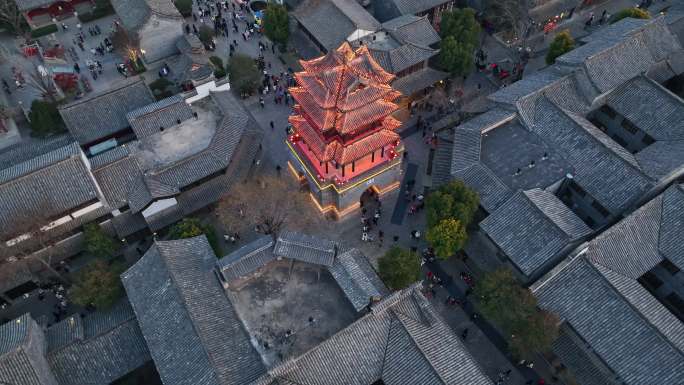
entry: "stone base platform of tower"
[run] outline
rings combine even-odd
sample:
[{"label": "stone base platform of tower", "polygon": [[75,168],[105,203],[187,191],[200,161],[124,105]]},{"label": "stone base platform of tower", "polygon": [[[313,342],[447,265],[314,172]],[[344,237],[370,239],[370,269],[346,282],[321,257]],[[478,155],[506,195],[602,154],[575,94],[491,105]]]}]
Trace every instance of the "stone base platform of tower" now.
[{"label": "stone base platform of tower", "polygon": [[299,179],[300,183],[307,186],[313,203],[322,214],[331,214],[338,218],[343,217],[359,209],[362,196],[367,192],[371,192],[381,198],[388,193],[399,188],[402,175],[401,158],[397,157],[382,163],[376,167],[348,180],[344,183],[338,183],[323,180],[315,177],[304,160],[299,156],[294,148],[290,146],[290,158],[288,166],[295,178]]}]

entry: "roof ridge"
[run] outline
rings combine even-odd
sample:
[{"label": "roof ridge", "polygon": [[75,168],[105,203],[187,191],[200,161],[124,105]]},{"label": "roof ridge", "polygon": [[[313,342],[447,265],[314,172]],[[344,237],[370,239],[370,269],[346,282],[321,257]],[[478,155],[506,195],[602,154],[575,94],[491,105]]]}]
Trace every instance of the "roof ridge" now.
[{"label": "roof ridge", "polygon": [[[428,366],[436,375],[441,381],[444,385],[448,384],[446,380],[437,369],[433,366],[431,361],[428,357],[426,353],[419,344],[418,344],[413,335],[406,327],[406,323],[415,323],[416,326],[426,328],[427,326],[399,312],[397,313],[395,309],[391,309],[393,314],[402,326],[404,330],[410,338],[411,343],[415,346],[428,364]],[[403,317],[407,317],[404,320]],[[403,316],[401,318],[399,315]]]},{"label": "roof ridge", "polygon": [[[187,240],[193,240],[197,238],[203,239],[208,243],[207,237],[203,234],[196,237],[177,240],[173,240],[163,241],[155,240],[154,244],[157,248],[159,255],[162,260],[172,282],[175,290],[178,291],[180,301],[190,321],[190,323],[195,334],[200,341],[201,348],[211,363],[211,371],[217,383],[220,383],[220,378],[216,370],[216,361],[212,356],[207,349],[207,345],[205,339],[199,331],[194,318],[190,311],[185,297],[178,283],[175,272],[169,266],[160,246],[182,243],[187,243]],[[226,299],[230,304],[230,301],[227,297]],[[221,293],[225,296],[224,292]]]},{"label": "roof ridge", "polygon": [[[86,103],[104,96],[109,95],[118,91],[125,88],[135,85],[142,82],[144,85],[144,79],[139,76],[135,76],[138,78],[134,80],[127,80],[121,81],[117,83],[112,87],[102,91],[89,97],[77,100],[65,105],[59,107],[60,110],[64,110]],[[151,95],[151,92],[146,85],[146,88]]]},{"label": "roof ridge", "polygon": [[[684,352],[662,333],[660,329],[645,316],[644,313],[634,306],[631,301],[618,290],[598,268],[592,261],[588,261],[592,268],[595,269],[598,274],[605,283],[617,296],[621,298],[626,305],[634,312],[639,319],[647,325],[649,329],[653,331],[661,340],[673,348],[684,359]],[[669,311],[665,306],[636,280],[619,273],[601,264],[597,264],[611,273],[628,280],[633,281],[646,292],[646,294],[650,296],[666,311],[674,317],[677,317]]]},{"label": "roof ridge", "polygon": [[[566,239],[572,240],[573,238],[555,221],[543,210],[537,205],[535,201],[532,200],[528,194],[528,192],[533,192],[531,191],[537,190],[548,193],[554,196],[556,195],[552,194],[544,189],[538,188],[534,188],[527,190],[521,190],[525,196],[525,197],[532,205],[537,210],[555,226],[563,235]],[[576,216],[572,211],[559,200],[572,214]]]}]

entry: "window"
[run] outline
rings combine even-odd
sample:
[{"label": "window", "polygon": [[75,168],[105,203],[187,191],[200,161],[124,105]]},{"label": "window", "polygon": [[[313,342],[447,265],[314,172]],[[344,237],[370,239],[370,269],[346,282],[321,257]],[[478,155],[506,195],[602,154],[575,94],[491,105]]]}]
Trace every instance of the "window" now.
[{"label": "window", "polygon": [[666,270],[672,275],[673,275],[677,274],[680,270],[678,267],[668,260],[664,259],[660,264],[660,266],[664,268]]},{"label": "window", "polygon": [[642,140],[643,143],[648,146],[649,145],[655,143],[655,141],[650,135],[646,134],[645,134],[643,139]]},{"label": "window", "polygon": [[638,280],[639,284],[640,283],[651,290],[657,290],[663,283],[660,279],[651,272],[650,271],[642,275]]},{"label": "window", "polygon": [[594,209],[600,213],[603,217],[608,217],[610,214],[599,202],[594,200],[591,205]]},{"label": "window", "polygon": [[670,304],[676,309],[681,310],[679,309],[684,309],[684,301],[680,296],[675,293],[671,293],[665,297],[665,300]]},{"label": "window", "polygon": [[621,125],[624,129],[632,134],[635,134],[639,129],[627,119],[623,119]]},{"label": "window", "polygon": [[583,189],[583,188],[573,181],[571,181],[570,185],[571,189],[575,191],[576,193],[582,197],[586,196],[586,192]]},{"label": "window", "polygon": [[617,117],[617,113],[610,107],[607,105],[605,105],[600,108],[600,110],[601,112],[607,115],[610,119],[614,119]]}]

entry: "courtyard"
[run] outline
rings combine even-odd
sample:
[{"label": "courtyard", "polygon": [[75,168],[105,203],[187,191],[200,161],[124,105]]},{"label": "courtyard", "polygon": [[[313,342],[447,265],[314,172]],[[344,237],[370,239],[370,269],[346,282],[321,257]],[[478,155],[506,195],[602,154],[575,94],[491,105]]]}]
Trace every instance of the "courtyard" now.
[{"label": "courtyard", "polygon": [[227,289],[227,294],[244,324],[264,362],[270,367],[288,359],[299,356],[356,320],[358,315],[329,272],[323,267],[295,261],[291,266],[292,260],[272,261],[262,268],[259,276],[246,282],[237,290]]}]

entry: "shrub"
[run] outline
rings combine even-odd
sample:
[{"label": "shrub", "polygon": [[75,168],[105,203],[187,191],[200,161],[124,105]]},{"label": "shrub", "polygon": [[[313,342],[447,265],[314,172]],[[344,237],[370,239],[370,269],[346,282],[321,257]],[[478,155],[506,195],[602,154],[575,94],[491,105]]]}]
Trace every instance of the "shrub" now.
[{"label": "shrub", "polygon": [[36,38],[44,36],[58,31],[58,28],[56,24],[51,24],[32,30],[31,32],[31,36],[32,38]]},{"label": "shrub", "polygon": [[214,69],[214,76],[218,79],[222,78],[226,76],[226,71],[224,66],[223,61],[220,57],[215,56],[211,56],[209,59]]},{"label": "shrub", "polygon": [[64,123],[57,109],[57,104],[41,100],[34,100],[31,105],[31,109],[29,113],[29,117],[32,134],[39,137],[44,137],[56,133],[62,132],[65,128]]},{"label": "shrub", "polygon": [[230,60],[228,68],[230,76],[230,80],[233,87],[236,90],[243,96],[251,94],[256,90],[260,83],[261,78],[261,74],[254,60],[248,56],[240,54],[235,54]]},{"label": "shrub", "polygon": [[117,251],[119,244],[111,237],[104,232],[98,224],[92,223],[84,225],[84,239],[85,247],[88,253],[94,256],[103,258],[110,257]]},{"label": "shrub", "polygon": [[263,27],[265,35],[271,40],[278,43],[282,46],[286,45],[289,35],[289,23],[287,9],[282,5],[271,3],[269,3],[264,13]]},{"label": "shrub", "polygon": [[97,0],[94,9],[90,12],[83,13],[78,15],[79,21],[84,22],[89,22],[109,15],[114,14],[114,10],[111,4],[108,0]]},{"label": "shrub", "polygon": [[625,18],[647,19],[651,18],[650,14],[646,10],[639,8],[627,8],[620,11],[615,14],[609,19],[609,23],[612,24],[617,22]]},{"label": "shrub", "polygon": [[211,43],[214,36],[214,30],[210,27],[206,25],[202,25],[199,29],[199,34],[198,36],[200,41],[206,45],[207,44]]},{"label": "shrub", "polygon": [[394,290],[399,290],[419,280],[420,276],[421,260],[417,253],[394,246],[378,259],[378,273],[381,278],[388,287]]},{"label": "shrub", "polygon": [[569,30],[564,30],[556,35],[550,45],[549,50],[545,58],[546,64],[553,64],[558,57],[574,49],[575,44],[574,40],[571,35]]},{"label": "shrub", "polygon": [[84,306],[91,304],[100,309],[105,309],[110,307],[114,304],[122,297],[124,292],[119,276],[122,271],[121,267],[117,265],[111,265],[104,260],[98,259],[89,264],[77,274],[74,284],[70,290],[70,295],[74,303]]},{"label": "shrub", "polygon": [[195,237],[204,234],[218,259],[222,256],[222,251],[218,243],[216,232],[212,226],[201,222],[196,218],[185,218],[172,226],[169,231],[168,236],[169,239],[182,239]]},{"label": "shrub", "polygon": [[157,100],[160,100],[169,97],[173,95],[173,91],[169,89],[173,86],[172,82],[165,78],[160,78],[148,84],[151,90],[155,96]]},{"label": "shrub", "polygon": [[188,17],[192,15],[192,0],[174,0],[174,4],[180,13],[183,17]]}]

